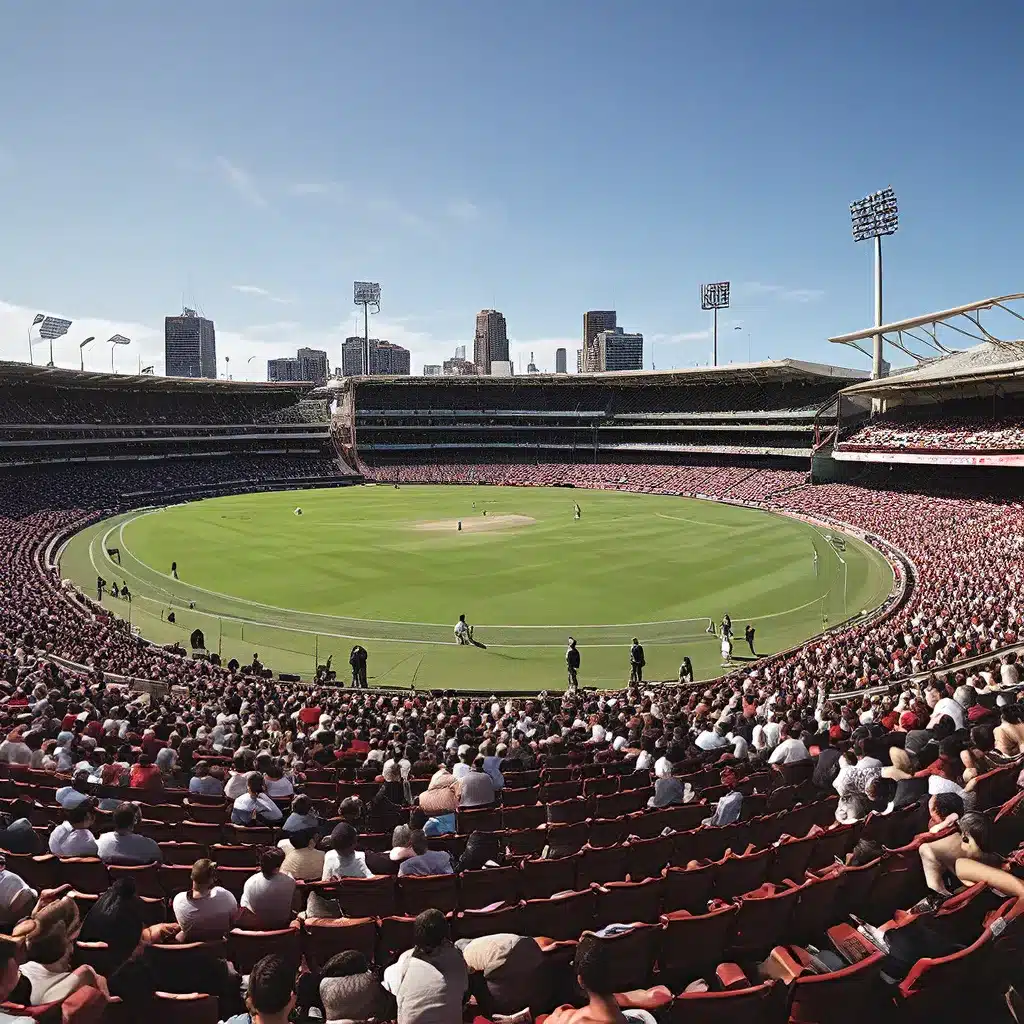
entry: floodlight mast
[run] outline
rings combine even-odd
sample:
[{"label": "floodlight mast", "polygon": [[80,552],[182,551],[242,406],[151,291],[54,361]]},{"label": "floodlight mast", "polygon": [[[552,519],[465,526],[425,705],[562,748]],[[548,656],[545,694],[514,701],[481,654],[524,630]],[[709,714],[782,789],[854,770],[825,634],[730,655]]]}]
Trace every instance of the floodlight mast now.
[{"label": "floodlight mast", "polygon": [[[882,327],[883,321],[882,236],[894,234],[898,229],[898,205],[893,187],[887,187],[851,204],[850,208],[854,241],[874,240],[875,270],[875,327]],[[873,337],[872,378],[877,379],[883,376],[884,355],[883,350],[883,337],[880,332]]]},{"label": "floodlight mast", "polygon": [[364,336],[362,369],[365,375],[370,376],[370,357],[368,323],[369,305],[375,305],[375,313],[380,313],[380,305],[381,289],[379,283],[362,281],[355,281],[354,286],[354,305],[363,305],[364,313]]},{"label": "floodlight mast", "polygon": [[41,313],[37,313],[33,319],[28,329],[28,344],[30,356],[30,364],[34,365],[34,359],[32,345],[32,333],[33,329],[45,320],[45,315]]},{"label": "floodlight mast", "polygon": [[717,366],[718,345],[717,340],[717,313],[719,308],[728,308],[730,304],[730,281],[701,285],[701,305],[703,310],[713,310],[713,366]]}]

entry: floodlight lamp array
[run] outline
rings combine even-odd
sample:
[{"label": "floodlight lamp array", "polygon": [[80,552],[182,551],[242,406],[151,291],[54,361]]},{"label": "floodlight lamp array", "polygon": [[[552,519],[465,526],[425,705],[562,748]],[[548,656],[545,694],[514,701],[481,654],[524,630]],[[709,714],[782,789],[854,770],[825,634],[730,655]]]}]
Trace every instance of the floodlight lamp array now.
[{"label": "floodlight lamp array", "polygon": [[861,241],[880,236],[894,234],[898,228],[898,207],[895,192],[891,187],[887,187],[851,204],[850,208],[854,241]]},{"label": "floodlight lamp array", "polygon": [[730,282],[727,281],[701,285],[701,308],[705,310],[728,308],[730,303]]}]

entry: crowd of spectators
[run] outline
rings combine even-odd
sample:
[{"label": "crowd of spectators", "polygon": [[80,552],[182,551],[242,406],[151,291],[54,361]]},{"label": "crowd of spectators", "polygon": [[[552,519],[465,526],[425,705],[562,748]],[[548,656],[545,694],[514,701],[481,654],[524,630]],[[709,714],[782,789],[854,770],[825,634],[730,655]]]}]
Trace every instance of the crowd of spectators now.
[{"label": "crowd of spectators", "polygon": [[1024,422],[1020,419],[946,418],[937,419],[912,419],[877,420],[861,426],[836,446],[838,450],[857,451],[888,450],[930,452],[997,452],[1001,451],[1018,452],[1024,450]]}]

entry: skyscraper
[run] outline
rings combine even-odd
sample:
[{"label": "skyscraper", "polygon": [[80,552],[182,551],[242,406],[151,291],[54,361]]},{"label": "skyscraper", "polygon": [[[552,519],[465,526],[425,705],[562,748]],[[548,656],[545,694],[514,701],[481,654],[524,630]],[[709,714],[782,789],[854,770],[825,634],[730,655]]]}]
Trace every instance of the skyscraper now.
[{"label": "skyscraper", "polygon": [[213,321],[198,316],[195,310],[184,308],[181,316],[169,316],[165,318],[165,372],[167,376],[217,379],[215,328]]},{"label": "skyscraper", "polygon": [[[382,340],[370,338],[369,343],[369,375],[410,375],[411,359],[409,350],[401,346]],[[356,376],[363,375],[363,355],[364,339],[359,337],[348,337],[342,345],[342,376]]]},{"label": "skyscraper", "polygon": [[615,329],[602,331],[597,335],[595,346],[598,362],[597,370],[606,371],[643,370],[643,335],[638,333],[627,333],[617,326]]},{"label": "skyscraper", "polygon": [[474,341],[474,352],[473,361],[482,375],[490,375],[492,361],[509,361],[509,350],[505,317],[496,310],[486,309],[477,313]]},{"label": "skyscraper", "polygon": [[267,360],[267,381],[291,381],[310,382],[321,384],[327,380],[328,364],[326,351],[300,347],[296,356]]},{"label": "skyscraper", "polygon": [[617,313],[613,310],[592,310],[584,313],[583,322],[583,349],[582,370],[586,372],[595,372],[602,368],[599,364],[596,342],[597,335],[603,331],[616,329],[617,323]]},{"label": "skyscraper", "polygon": [[561,347],[556,350],[555,357],[555,372],[561,374],[567,373],[567,350],[563,347]]}]

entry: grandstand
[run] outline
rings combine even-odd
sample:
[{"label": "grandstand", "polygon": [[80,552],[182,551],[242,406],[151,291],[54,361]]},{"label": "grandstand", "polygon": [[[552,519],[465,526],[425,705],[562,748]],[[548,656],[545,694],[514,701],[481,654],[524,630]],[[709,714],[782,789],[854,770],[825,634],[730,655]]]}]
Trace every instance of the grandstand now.
[{"label": "grandstand", "polygon": [[[323,1019],[361,1019],[348,1005],[339,1013],[318,983],[329,957],[358,951],[356,966],[390,967],[414,945],[415,916],[434,907],[453,939],[517,936],[514,947],[530,969],[506,986],[503,960],[471,973],[468,1019],[586,1002],[571,964],[582,943],[603,958],[607,990],[664,1022],[765,1024],[1002,1018],[1005,991],[1018,979],[1024,889],[1002,866],[1020,859],[1022,512],[1019,501],[1000,498],[1002,476],[982,461],[961,467],[954,458],[1014,439],[977,434],[1011,418],[998,394],[967,394],[946,382],[960,421],[946,421],[947,404],[928,406],[926,426],[892,400],[911,374],[865,383],[798,365],[557,382],[343,381],[332,426],[323,396],[301,387],[175,381],[2,367],[0,442],[0,825],[7,875],[39,890],[69,884],[60,912],[88,915],[70,963],[90,965],[115,998],[88,982],[46,1011],[23,1009],[8,990],[8,1014],[47,1012],[75,1024],[118,1023],[152,1014],[161,1024],[212,1023],[242,1009],[224,961],[249,974],[268,952],[292,973],[302,964],[313,984],[300,993]],[[276,680],[262,664],[223,666],[134,637],[111,615],[63,583],[55,571],[59,541],[104,513],[221,491],[352,480],[356,460],[369,478],[578,486],[699,493],[854,527],[905,558],[905,584],[897,600],[871,618],[692,688],[644,684],[613,697],[587,694],[499,700],[429,691],[399,696]],[[211,857],[236,908],[198,944],[174,942]],[[922,922],[936,939],[927,956],[891,961],[847,923],[852,912],[891,935]],[[264,856],[284,836],[291,903],[275,914],[256,894],[281,872]],[[913,444],[950,458],[887,465],[839,457],[862,446],[895,454]],[[806,480],[810,453],[857,475],[833,484]],[[872,423],[842,425],[837,406],[886,399]],[[443,767],[487,777],[491,799],[476,804]],[[291,855],[313,836],[340,870]],[[137,946],[147,985],[128,986],[120,969]],[[424,842],[432,873],[402,871]],[[7,929],[32,908],[0,900]],[[98,803],[84,820],[71,807],[83,795]],[[432,821],[430,838],[391,830]],[[109,849],[135,844],[143,853],[121,861]],[[999,417],[963,427],[990,402]],[[539,439],[531,447],[513,444],[526,427]],[[132,687],[152,691],[152,704],[133,700]],[[384,992],[380,1019],[395,1019]]]}]

